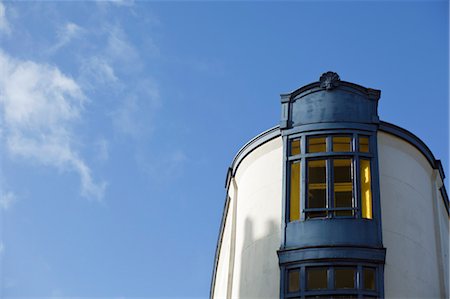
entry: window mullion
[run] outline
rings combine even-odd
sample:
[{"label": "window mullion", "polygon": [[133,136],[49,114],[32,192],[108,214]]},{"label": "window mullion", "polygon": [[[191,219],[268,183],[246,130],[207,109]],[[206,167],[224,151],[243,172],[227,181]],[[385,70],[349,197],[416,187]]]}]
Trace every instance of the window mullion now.
[{"label": "window mullion", "polygon": [[355,175],[355,179],[353,183],[354,184],[355,192],[355,205],[357,208],[356,218],[362,218],[361,204],[362,206],[361,199],[362,199],[361,192],[360,183],[359,185],[361,175],[360,172],[360,159],[359,155],[355,155],[354,159],[355,163],[354,170]]},{"label": "window mullion", "polygon": [[327,276],[328,280],[327,282],[328,290],[332,290],[335,289],[334,284],[334,267],[329,267],[327,271]]},{"label": "window mullion", "polygon": [[[334,191],[334,187],[333,180],[334,176],[333,161],[332,159],[327,159],[326,161],[327,175],[327,179],[326,177],[327,183],[327,199],[326,204],[327,202],[327,208],[330,209],[334,208],[334,196],[333,198]],[[328,218],[333,218],[333,213],[335,213],[330,211],[326,214],[328,214]]]},{"label": "window mullion", "polygon": [[[306,169],[306,164],[307,159],[303,157],[300,161],[300,187],[301,185],[300,192],[300,221],[304,221],[305,219],[305,214],[304,210],[306,207],[306,198],[307,183],[306,176],[307,178]],[[306,137],[302,136],[300,140],[300,147],[301,153],[306,153]]]}]

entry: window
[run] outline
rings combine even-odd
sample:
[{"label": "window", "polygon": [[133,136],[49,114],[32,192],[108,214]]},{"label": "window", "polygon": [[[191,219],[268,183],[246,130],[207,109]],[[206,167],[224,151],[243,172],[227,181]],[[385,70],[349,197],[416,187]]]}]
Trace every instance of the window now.
[{"label": "window", "polygon": [[370,149],[370,136],[356,133],[341,133],[343,134],[311,135],[301,135],[289,139],[288,171],[289,175],[288,186],[288,222],[320,218],[362,218],[373,219],[372,200],[372,183],[371,166],[373,154]]},{"label": "window", "polygon": [[307,264],[305,265],[290,266],[286,271],[288,278],[285,284],[284,298],[375,298],[379,295],[377,277],[379,272],[377,266],[366,264],[338,264],[334,265],[318,264]]}]

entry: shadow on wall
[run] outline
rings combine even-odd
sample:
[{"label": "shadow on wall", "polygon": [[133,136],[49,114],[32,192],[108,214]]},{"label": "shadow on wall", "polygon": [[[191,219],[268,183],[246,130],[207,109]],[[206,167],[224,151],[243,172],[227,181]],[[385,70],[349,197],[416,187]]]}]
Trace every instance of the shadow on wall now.
[{"label": "shadow on wall", "polygon": [[279,246],[278,241],[278,230],[274,220],[267,221],[263,237],[258,239],[254,239],[254,225],[251,219],[246,217],[244,229],[244,240],[241,255],[240,269],[239,298],[245,299],[250,298],[279,298],[279,272],[277,252]]}]

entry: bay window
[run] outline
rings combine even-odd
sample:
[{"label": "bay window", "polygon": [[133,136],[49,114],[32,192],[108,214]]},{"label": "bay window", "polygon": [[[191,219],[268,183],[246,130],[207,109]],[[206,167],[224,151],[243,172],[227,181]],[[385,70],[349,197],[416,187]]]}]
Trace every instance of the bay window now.
[{"label": "bay window", "polygon": [[372,203],[371,163],[373,154],[371,152],[370,136],[358,133],[340,133],[338,134],[314,135],[305,134],[288,138],[289,151],[288,158],[288,195],[289,203],[287,207],[288,222],[320,218],[360,218],[373,219]]}]

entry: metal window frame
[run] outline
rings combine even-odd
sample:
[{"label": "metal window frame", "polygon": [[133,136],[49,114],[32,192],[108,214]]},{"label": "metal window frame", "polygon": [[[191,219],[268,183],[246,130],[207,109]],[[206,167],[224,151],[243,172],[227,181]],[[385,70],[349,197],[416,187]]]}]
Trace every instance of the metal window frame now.
[{"label": "metal window frame", "polygon": [[[292,298],[305,298],[308,296],[318,296],[323,295],[328,296],[341,295],[347,295],[356,296],[359,298],[366,298],[366,296],[373,296],[377,298],[381,298],[383,293],[382,286],[383,264],[374,264],[366,262],[356,261],[336,261],[334,262],[319,262],[297,263],[289,264],[282,267],[281,272],[282,277],[287,277],[283,280],[282,287],[281,298],[285,299]],[[326,268],[327,274],[327,289],[307,290],[307,268]],[[334,279],[336,268],[350,268],[355,270],[355,288],[351,289],[336,289]],[[375,284],[375,290],[363,289],[363,282],[364,276],[363,272],[364,268],[370,268],[375,270],[375,274],[374,278]],[[300,289],[296,292],[288,292],[288,272],[294,270],[299,270],[299,280]]]},{"label": "metal window frame", "polygon": [[[291,182],[291,163],[300,162],[300,176],[299,174],[300,194],[299,202],[300,210],[300,215],[299,220],[293,221],[310,221],[326,219],[347,218],[362,218],[361,203],[362,196],[360,184],[360,159],[362,158],[370,160],[371,170],[371,177],[375,178],[376,154],[376,131],[371,131],[352,129],[330,130],[306,132],[302,132],[285,136],[285,142],[286,148],[285,155],[285,171],[286,177],[284,191],[286,204],[284,223],[292,222],[290,218]],[[346,158],[351,159],[352,165],[352,208],[338,208],[334,207],[334,168],[332,164],[334,159],[339,159]],[[326,161],[326,208],[307,208],[308,176],[308,160],[322,159]],[[325,137],[326,143],[326,152],[314,153],[308,153],[307,148],[308,144],[307,140],[312,137]],[[351,152],[333,152],[333,137],[351,137]],[[359,152],[359,140],[360,136],[369,137],[369,152]],[[300,153],[291,157],[292,141],[300,139]],[[307,213],[314,211],[326,211],[326,217],[306,218]],[[334,212],[342,210],[354,211],[353,216],[336,216]],[[373,178],[371,182],[372,200],[372,206],[374,206],[375,190]],[[375,217],[374,211],[372,216]]]}]

